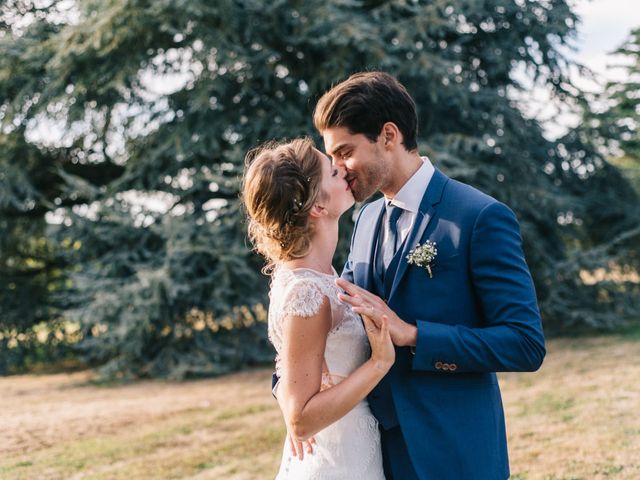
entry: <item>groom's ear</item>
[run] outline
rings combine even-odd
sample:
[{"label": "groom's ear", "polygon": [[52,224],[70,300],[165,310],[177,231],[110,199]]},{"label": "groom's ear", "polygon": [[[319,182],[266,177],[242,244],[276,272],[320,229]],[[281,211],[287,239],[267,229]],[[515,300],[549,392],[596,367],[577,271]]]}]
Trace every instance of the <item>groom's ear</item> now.
[{"label": "groom's ear", "polygon": [[394,147],[399,143],[401,143],[401,134],[396,124],[392,122],[387,122],[383,125],[380,136],[382,137],[383,144],[386,149],[390,150]]}]

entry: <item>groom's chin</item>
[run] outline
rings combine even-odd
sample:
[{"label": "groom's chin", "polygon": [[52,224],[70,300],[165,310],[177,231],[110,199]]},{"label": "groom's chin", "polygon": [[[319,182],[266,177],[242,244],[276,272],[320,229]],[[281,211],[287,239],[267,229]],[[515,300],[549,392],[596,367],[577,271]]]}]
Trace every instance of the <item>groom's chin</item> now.
[{"label": "groom's chin", "polygon": [[372,196],[370,195],[372,194],[367,195],[361,194],[354,192],[354,195],[353,195],[356,202],[360,202],[360,203],[365,201]]},{"label": "groom's chin", "polygon": [[352,193],[354,198],[356,202],[363,202],[370,198],[376,191],[376,189],[372,190],[369,188],[365,189],[357,188],[356,189],[352,189]]}]

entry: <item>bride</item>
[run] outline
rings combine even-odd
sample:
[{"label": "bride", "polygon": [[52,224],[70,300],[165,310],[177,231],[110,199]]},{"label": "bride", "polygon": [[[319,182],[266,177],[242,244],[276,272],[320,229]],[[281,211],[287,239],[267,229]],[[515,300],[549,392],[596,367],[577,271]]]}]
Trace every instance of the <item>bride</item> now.
[{"label": "bride", "polygon": [[[378,326],[367,315],[361,318],[337,298],[339,291],[334,282],[337,276],[331,262],[338,240],[338,219],[355,203],[343,169],[332,166],[330,159],[317,150],[310,139],[297,139],[288,143],[268,144],[249,153],[243,183],[243,198],[249,218],[249,236],[256,250],[267,259],[265,271],[271,275],[270,302],[268,320],[269,337],[276,350],[276,373],[279,379],[275,392],[284,415],[290,441],[285,441],[278,479],[363,479],[380,480],[384,478],[378,426],[365,398],[393,365],[395,354],[385,316]],[[315,436],[312,455],[302,458],[300,445]]]}]

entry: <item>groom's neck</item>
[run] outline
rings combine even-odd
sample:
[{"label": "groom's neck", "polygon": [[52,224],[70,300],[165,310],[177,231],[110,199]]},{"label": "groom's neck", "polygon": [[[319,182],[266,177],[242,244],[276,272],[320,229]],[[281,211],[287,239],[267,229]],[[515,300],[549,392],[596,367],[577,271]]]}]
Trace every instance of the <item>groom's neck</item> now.
[{"label": "groom's neck", "polygon": [[389,167],[389,172],[386,184],[379,189],[387,198],[393,198],[423,164],[421,157],[417,151],[408,152],[402,148],[392,157]]}]

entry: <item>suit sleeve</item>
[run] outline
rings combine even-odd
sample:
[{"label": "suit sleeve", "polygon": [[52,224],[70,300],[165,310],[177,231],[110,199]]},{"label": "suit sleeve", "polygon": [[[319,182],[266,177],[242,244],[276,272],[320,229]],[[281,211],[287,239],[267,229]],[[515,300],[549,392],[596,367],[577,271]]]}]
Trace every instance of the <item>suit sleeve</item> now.
[{"label": "suit sleeve", "polygon": [[532,371],[539,369],[545,355],[544,337],[533,282],[523,254],[519,225],[513,212],[502,203],[495,202],[488,205],[479,213],[472,231],[470,245],[470,273],[478,307],[485,324],[475,328],[467,326],[471,321],[461,321],[451,325],[420,320],[416,322],[418,330],[413,369],[424,371],[443,371],[442,364],[448,364],[449,371],[466,372]]}]

